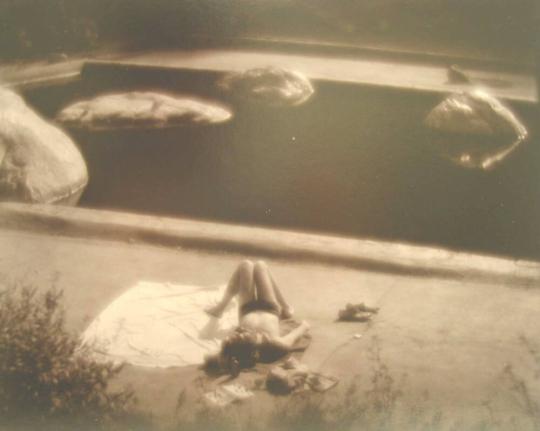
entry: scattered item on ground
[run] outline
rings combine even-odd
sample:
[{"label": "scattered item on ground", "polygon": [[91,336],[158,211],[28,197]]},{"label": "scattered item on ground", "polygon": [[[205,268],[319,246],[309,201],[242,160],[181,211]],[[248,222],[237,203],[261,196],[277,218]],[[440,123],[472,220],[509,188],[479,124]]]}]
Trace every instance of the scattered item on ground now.
[{"label": "scattered item on ground", "polygon": [[338,379],[332,376],[325,375],[320,373],[309,373],[307,380],[307,384],[310,389],[316,392],[325,392],[332,388],[338,384]]},{"label": "scattered item on ground", "polygon": [[223,407],[227,405],[232,402],[232,398],[229,394],[221,392],[215,390],[204,394],[204,399],[207,404],[213,407]]},{"label": "scattered item on ground", "polygon": [[231,93],[233,97],[262,103],[269,106],[296,106],[305,102],[311,97],[314,92],[313,87],[308,78],[298,72],[277,67],[263,67],[250,69],[240,72],[234,72],[227,75],[218,83],[221,88]]},{"label": "scattered item on ground", "polygon": [[244,400],[249,398],[253,396],[254,395],[252,391],[246,389],[243,385],[236,383],[234,384],[229,384],[221,386],[222,390],[223,390],[229,393],[234,396],[236,400]]},{"label": "scattered item on ground", "polygon": [[223,407],[234,402],[243,401],[254,396],[253,392],[246,389],[243,385],[237,384],[229,384],[227,385],[218,386],[215,390],[205,393],[204,396],[205,401],[212,407]]},{"label": "scattered item on ground", "polygon": [[277,366],[272,368],[268,374],[266,382],[267,389],[271,392],[277,394],[287,394],[292,392],[304,384],[304,383],[308,375],[294,374],[281,367]]},{"label": "scattered item on ground", "polygon": [[122,362],[145,367],[165,367],[203,364],[204,356],[218,352],[222,341],[238,324],[238,316],[234,300],[225,311],[221,319],[210,319],[203,309],[215,302],[222,294],[223,288],[210,289],[199,286],[151,282],[139,282],[109,304],[91,323],[82,336],[82,343],[91,345],[97,360]]},{"label": "scattered item on ground", "polygon": [[211,406],[216,407],[222,407],[227,405],[231,403],[235,400],[233,395],[218,388],[216,390],[206,393],[204,396],[205,401]]},{"label": "scattered item on ground", "polygon": [[272,368],[267,375],[266,385],[268,390],[273,393],[280,394],[285,394],[290,393],[298,389],[303,389],[309,374],[308,368],[304,365],[296,361],[289,359],[283,363]]},{"label": "scattered item on ground", "polygon": [[447,71],[448,82],[451,84],[468,84],[472,83],[471,79],[468,74],[464,71],[458,66],[454,64],[448,66]]},{"label": "scattered item on ground", "polygon": [[351,321],[362,322],[369,321],[373,315],[378,313],[378,308],[366,306],[364,303],[354,304],[348,303],[344,309],[339,310],[338,315],[338,321]]},{"label": "scattered item on ground", "polygon": [[202,126],[222,123],[227,121],[232,117],[232,113],[223,107],[216,104],[191,98],[171,95],[154,92],[129,92],[125,93],[99,95],[92,99],[76,102],[64,108],[57,116],[58,121],[68,127],[80,129],[94,130],[139,129],[165,128],[183,126]]},{"label": "scattered item on ground", "polygon": [[2,88],[0,92],[0,200],[6,200],[37,203],[51,203],[76,204],[88,182],[88,174],[85,162],[75,143],[61,130],[43,119],[25,104],[22,98],[13,92]]},{"label": "scattered item on ground", "polygon": [[323,392],[328,390],[337,385],[338,381],[336,378],[319,373],[310,371],[306,365],[291,357],[280,364],[272,368],[268,373],[266,381],[266,386],[269,392],[282,395],[303,390],[312,390],[318,392]]},{"label": "scattered item on ground", "polygon": [[525,127],[516,117],[513,112],[494,97],[479,89],[473,91],[450,95],[430,112],[425,119],[426,126],[434,132],[434,140],[442,155],[462,167],[488,170],[495,167],[512,153],[526,140],[528,133]]}]

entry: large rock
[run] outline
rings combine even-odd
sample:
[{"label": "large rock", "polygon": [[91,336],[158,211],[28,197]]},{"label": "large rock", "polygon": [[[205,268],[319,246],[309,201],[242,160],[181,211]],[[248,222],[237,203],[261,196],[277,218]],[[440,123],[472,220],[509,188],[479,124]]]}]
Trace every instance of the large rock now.
[{"label": "large rock", "polygon": [[498,136],[502,135],[513,136],[528,135],[525,127],[520,123],[512,112],[494,97],[481,90],[454,94],[448,97],[431,111],[426,118],[426,125],[431,128],[445,132],[492,136]]},{"label": "large rock", "polygon": [[85,162],[76,146],[68,136],[58,128],[44,120],[25,104],[21,97],[8,90],[0,88],[0,199],[5,200],[38,203],[76,203],[89,180]]},{"label": "large rock", "polygon": [[213,104],[185,97],[177,97],[155,92],[127,92],[123,93],[101,95],[91,99],[77,102],[66,107],[58,114],[57,120],[68,127],[91,130],[129,129],[136,128],[159,128],[181,126],[202,126],[222,123],[227,121],[232,117],[232,113],[223,107]]},{"label": "large rock", "polygon": [[307,77],[296,71],[274,67],[248,69],[242,72],[234,72],[227,75],[219,82],[219,86],[226,91],[230,93],[233,97],[263,104],[269,106],[296,106],[305,102],[311,97],[314,92],[313,86]]},{"label": "large rock", "polygon": [[492,169],[514,152],[527,137],[528,133],[526,128],[517,118],[511,110],[494,97],[481,90],[450,95],[433,109],[427,116],[424,124],[435,133],[436,139],[444,155],[463,167],[485,169]]}]

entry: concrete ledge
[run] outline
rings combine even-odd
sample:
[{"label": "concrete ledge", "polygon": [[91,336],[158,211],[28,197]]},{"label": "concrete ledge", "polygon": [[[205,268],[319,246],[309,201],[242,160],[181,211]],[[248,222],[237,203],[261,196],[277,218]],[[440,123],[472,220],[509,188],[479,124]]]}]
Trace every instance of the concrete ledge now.
[{"label": "concrete ledge", "polygon": [[[171,51],[130,53],[112,60],[94,60],[85,62],[82,72],[83,76],[121,70],[134,72],[144,70],[156,72],[176,71],[180,72],[201,71],[219,74],[259,67],[264,67],[270,64],[277,67],[290,68],[303,72],[306,76],[315,81],[400,90],[438,95],[472,89],[470,84],[449,84],[446,66],[430,64],[395,61],[391,59],[357,58],[333,58],[313,55],[307,56],[268,52],[233,51],[223,50],[191,50],[189,51]],[[535,78],[531,73],[524,73],[493,71],[476,68],[465,68],[474,84],[484,87],[497,98],[509,102],[532,106],[537,103]]]},{"label": "concrete ledge", "polygon": [[234,253],[242,255],[257,255],[275,259],[292,260],[342,266],[363,270],[406,275],[474,280],[525,287],[540,286],[540,263],[463,253],[442,249],[379,241],[345,238],[288,231],[181,219],[166,218],[108,211],[57,206],[4,203],[0,205],[0,228],[15,230],[25,230],[42,234],[141,243],[165,247]]},{"label": "concrete ledge", "polygon": [[[134,52],[119,52],[94,54],[89,58],[81,58],[55,64],[36,62],[25,64],[0,65],[0,80],[3,84],[21,91],[26,91],[41,87],[66,84],[80,79],[82,75],[122,70],[132,72],[144,70],[156,72],[178,72],[187,73],[195,71],[220,74],[252,67],[262,67],[270,64],[302,70],[309,78],[319,81],[410,91],[437,95],[470,89],[469,85],[449,85],[448,80],[446,62],[434,61],[430,55],[417,56],[410,53],[394,52],[386,50],[362,50],[356,56],[346,55],[329,57],[309,51],[309,43],[303,55],[288,53],[278,53],[259,48],[259,52],[217,49]],[[455,59],[451,63],[465,64],[467,73],[476,84],[485,87],[495,96],[503,100],[533,107],[537,102],[535,79],[531,71],[510,71],[504,67],[466,61],[462,63]]]}]

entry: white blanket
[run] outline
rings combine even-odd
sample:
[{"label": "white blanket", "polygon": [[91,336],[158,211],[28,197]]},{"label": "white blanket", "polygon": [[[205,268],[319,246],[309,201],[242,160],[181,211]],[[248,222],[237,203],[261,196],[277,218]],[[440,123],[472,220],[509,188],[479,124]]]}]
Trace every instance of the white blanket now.
[{"label": "white blanket", "polygon": [[215,303],[221,296],[223,288],[209,289],[197,286],[149,282],[139,282],[107,306],[105,310],[93,320],[82,336],[83,345],[90,346],[94,355],[97,360],[129,363],[134,365],[150,367],[164,367],[189,365],[202,363],[205,354],[217,352],[222,339],[238,324],[236,301],[232,301],[221,319],[210,318],[203,309]]}]

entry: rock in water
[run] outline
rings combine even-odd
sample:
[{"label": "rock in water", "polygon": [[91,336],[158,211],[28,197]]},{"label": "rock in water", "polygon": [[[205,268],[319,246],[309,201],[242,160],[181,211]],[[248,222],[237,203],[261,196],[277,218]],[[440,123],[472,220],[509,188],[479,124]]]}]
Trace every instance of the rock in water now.
[{"label": "rock in water", "polygon": [[435,133],[434,135],[444,155],[463,167],[476,168],[487,170],[492,169],[514,152],[527,137],[528,133],[525,127],[516,117],[510,109],[506,107],[497,99],[481,90],[450,95],[427,115],[425,122],[426,126]]},{"label": "rock in water", "polygon": [[236,72],[228,74],[219,82],[219,86],[230,93],[234,97],[257,102],[270,106],[296,106],[305,102],[311,97],[314,92],[312,84],[305,76],[298,72],[274,67],[248,69],[242,72]]},{"label": "rock in water", "polygon": [[155,92],[129,92],[125,93],[101,95],[89,100],[79,101],[61,110],[56,119],[68,127],[91,130],[133,129],[142,128],[159,128],[181,126],[202,126],[222,123],[227,121],[232,117],[232,113],[223,107],[206,102],[184,97],[177,97]]},{"label": "rock in water", "polygon": [[87,167],[81,154],[71,139],[62,131],[42,118],[25,104],[22,98],[8,90],[0,88],[0,199],[14,201],[38,203],[65,203],[76,204],[88,181]]}]

